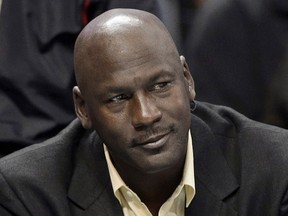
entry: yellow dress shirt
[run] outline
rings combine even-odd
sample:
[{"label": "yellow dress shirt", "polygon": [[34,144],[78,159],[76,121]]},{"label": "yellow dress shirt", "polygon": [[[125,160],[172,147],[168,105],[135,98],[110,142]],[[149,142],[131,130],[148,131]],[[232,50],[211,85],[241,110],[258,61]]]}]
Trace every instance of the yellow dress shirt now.
[{"label": "yellow dress shirt", "polygon": [[[195,195],[194,163],[192,144],[192,140],[191,135],[189,130],[188,136],[188,140],[186,158],[184,167],[182,180],[175,190],[171,196],[161,207],[158,213],[158,216],[184,216],[185,212],[185,205],[187,209]],[[109,172],[114,194],[120,203],[122,207],[123,212],[125,216],[153,216],[147,207],[140,199],[124,182],[111,161],[107,147],[106,147],[104,143],[104,150]]]}]

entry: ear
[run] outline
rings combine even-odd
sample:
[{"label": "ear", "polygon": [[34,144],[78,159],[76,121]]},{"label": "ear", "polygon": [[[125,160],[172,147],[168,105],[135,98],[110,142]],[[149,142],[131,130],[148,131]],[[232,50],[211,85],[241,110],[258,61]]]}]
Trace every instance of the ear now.
[{"label": "ear", "polygon": [[78,118],[81,122],[82,126],[87,129],[90,129],[92,126],[91,121],[88,114],[86,106],[85,101],[78,86],[74,86],[73,90],[73,94],[74,106],[75,112]]},{"label": "ear", "polygon": [[196,95],[194,81],[189,69],[189,67],[186,61],[184,56],[180,56],[180,59],[183,70],[184,77],[186,82],[187,82],[188,86],[188,87],[190,102],[195,100]]}]

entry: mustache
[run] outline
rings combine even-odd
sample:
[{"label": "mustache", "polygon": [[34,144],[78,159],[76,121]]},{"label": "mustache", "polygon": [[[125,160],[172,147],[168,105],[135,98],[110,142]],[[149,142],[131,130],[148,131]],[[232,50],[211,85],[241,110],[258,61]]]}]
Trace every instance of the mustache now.
[{"label": "mustache", "polygon": [[175,131],[175,130],[174,126],[164,128],[164,127],[151,128],[144,131],[144,134],[138,136],[133,139],[132,140],[132,146],[139,145],[139,144],[147,142],[149,139],[165,135],[172,132],[173,134]]}]

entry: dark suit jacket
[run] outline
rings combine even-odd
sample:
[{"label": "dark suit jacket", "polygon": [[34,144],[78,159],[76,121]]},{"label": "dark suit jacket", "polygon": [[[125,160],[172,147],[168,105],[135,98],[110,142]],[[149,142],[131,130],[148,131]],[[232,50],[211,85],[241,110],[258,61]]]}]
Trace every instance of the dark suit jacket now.
[{"label": "dark suit jacket", "polygon": [[[239,215],[252,216],[265,216],[288,215],[288,132],[282,129],[254,122],[228,108],[211,105],[198,102],[197,108],[192,115],[191,126],[195,164],[196,195],[190,206],[186,211],[186,215],[201,216],[234,216]],[[43,143],[28,147],[3,158],[0,163],[0,216],[13,215],[57,216],[78,215],[94,216],[109,215],[114,216],[122,215],[122,210],[117,200],[114,196],[104,155],[101,141],[95,132],[84,130],[78,120],[74,120],[68,127],[57,136]]]}]

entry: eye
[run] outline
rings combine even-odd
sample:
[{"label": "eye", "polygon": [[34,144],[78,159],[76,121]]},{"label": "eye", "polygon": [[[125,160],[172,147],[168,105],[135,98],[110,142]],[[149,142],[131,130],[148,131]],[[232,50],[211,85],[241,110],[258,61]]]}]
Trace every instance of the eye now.
[{"label": "eye", "polygon": [[169,82],[161,82],[156,84],[155,84],[152,89],[157,91],[158,90],[163,90],[167,88],[170,84]]},{"label": "eye", "polygon": [[119,94],[121,95],[118,95],[110,99],[109,101],[114,103],[118,103],[125,100],[129,99],[129,96],[124,94]]}]

